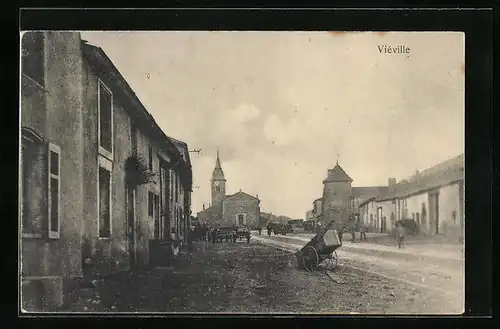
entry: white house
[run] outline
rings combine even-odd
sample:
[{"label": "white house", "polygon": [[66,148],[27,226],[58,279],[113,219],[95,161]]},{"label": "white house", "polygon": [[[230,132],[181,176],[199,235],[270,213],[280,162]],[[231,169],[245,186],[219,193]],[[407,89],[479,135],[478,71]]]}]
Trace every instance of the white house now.
[{"label": "white house", "polygon": [[458,156],[416,174],[395,184],[389,183],[389,188],[387,193],[378,197],[373,197],[360,204],[359,210],[361,218],[377,232],[390,232],[394,227],[396,221],[402,219],[414,219],[419,227],[421,234],[430,235],[440,234],[454,238],[463,239],[465,223],[464,200],[464,153]]}]

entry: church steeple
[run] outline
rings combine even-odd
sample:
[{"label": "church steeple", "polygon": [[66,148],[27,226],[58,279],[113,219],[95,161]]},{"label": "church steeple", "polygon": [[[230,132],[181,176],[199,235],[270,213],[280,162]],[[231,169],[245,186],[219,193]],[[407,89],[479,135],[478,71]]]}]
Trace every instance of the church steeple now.
[{"label": "church steeple", "polygon": [[217,154],[216,163],[212,176],[211,183],[211,187],[212,205],[221,205],[225,197],[226,186],[226,180],[222,168],[220,160],[219,150],[217,150]]},{"label": "church steeple", "polygon": [[212,181],[217,180],[223,180],[225,181],[224,173],[221,165],[220,160],[219,150],[217,150],[217,154],[216,163],[213,173],[212,177]]}]

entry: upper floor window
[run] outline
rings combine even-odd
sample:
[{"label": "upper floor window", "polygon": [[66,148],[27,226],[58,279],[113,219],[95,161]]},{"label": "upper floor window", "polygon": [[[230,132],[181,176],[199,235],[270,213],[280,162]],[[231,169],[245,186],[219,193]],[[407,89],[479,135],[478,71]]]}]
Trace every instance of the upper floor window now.
[{"label": "upper floor window", "polygon": [[23,75],[24,73],[42,86],[44,86],[44,32],[27,32],[22,35],[21,45],[22,59],[21,66]]},{"label": "upper floor window", "polygon": [[48,201],[49,229],[49,238],[59,238],[60,224],[60,154],[61,152],[59,147],[53,144],[49,144],[49,159],[48,163],[49,167],[48,196]]},{"label": "upper floor window", "polygon": [[174,202],[178,202],[178,196],[179,192],[178,185],[178,176],[174,171]]},{"label": "upper floor window", "polygon": [[113,150],[113,96],[110,90],[99,80],[98,87],[98,106],[99,118],[98,123],[99,137],[99,150],[102,151],[104,150],[105,156],[107,152],[108,157],[112,154]]},{"label": "upper floor window", "polygon": [[153,149],[151,145],[149,145],[148,148],[148,162],[149,170],[152,171],[153,169]]}]

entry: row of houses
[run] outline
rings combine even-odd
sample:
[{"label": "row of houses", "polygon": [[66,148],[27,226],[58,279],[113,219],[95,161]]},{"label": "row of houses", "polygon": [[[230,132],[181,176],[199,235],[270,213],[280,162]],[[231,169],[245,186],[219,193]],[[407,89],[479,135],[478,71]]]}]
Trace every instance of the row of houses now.
[{"label": "row of houses", "polygon": [[187,143],[168,136],[163,132],[103,50],[84,41],[78,32],[29,32],[22,35],[20,121],[20,242],[21,296],[23,309],[53,309],[63,305],[75,279],[87,276],[92,277],[115,273],[150,263],[154,248],[162,241],[171,241],[172,237],[181,242],[185,241],[191,208],[192,172]]},{"label": "row of houses", "polygon": [[324,187],[323,197],[315,200],[313,204],[313,209],[306,212],[306,219],[325,224],[334,219],[340,225],[346,224],[350,219],[354,219],[353,223],[365,223],[371,232],[390,233],[398,220],[410,219],[414,220],[421,234],[428,235],[444,235],[453,239],[463,240],[465,223],[464,198],[464,153],[449,160],[417,173],[410,177],[397,182],[395,178],[388,178],[388,186],[351,187],[352,180],[338,164],[332,169],[328,170],[328,177],[323,181]]},{"label": "row of houses", "polygon": [[373,227],[375,231],[386,232],[393,229],[397,220],[406,219],[414,220],[423,235],[444,235],[461,241],[464,237],[465,222],[464,181],[464,155],[462,154],[449,160],[420,172],[417,172],[413,175],[396,183],[395,179],[389,179],[388,186],[384,193],[375,194],[365,200],[359,205],[358,212],[361,220]]}]

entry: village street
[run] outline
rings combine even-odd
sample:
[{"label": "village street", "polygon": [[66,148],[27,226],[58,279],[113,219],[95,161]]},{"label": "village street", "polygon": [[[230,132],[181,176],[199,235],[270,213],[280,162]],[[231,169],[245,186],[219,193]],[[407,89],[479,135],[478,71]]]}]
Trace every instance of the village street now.
[{"label": "village street", "polygon": [[[294,254],[278,248],[264,245],[279,242],[284,249],[299,248],[300,237],[268,237],[254,235],[251,242],[221,243],[195,242],[195,250],[182,252],[174,267],[161,267],[136,270],[101,279],[92,286],[83,287],[75,292],[69,312],[130,312],[233,313],[270,313],[385,314],[448,313],[459,312],[461,305],[460,298],[448,295],[445,291],[457,289],[452,272],[440,272],[426,264],[424,272],[417,272],[420,265],[404,266],[409,275],[405,276],[392,265],[389,260],[380,260],[341,250],[337,251],[340,258],[339,266],[329,276],[321,268],[314,272],[308,272],[298,268]],[[426,281],[419,285],[414,278],[420,274]],[[395,281],[394,275],[405,279]]]},{"label": "village street", "polygon": [[[343,245],[337,251],[340,266],[353,269],[358,269],[381,276],[394,282],[403,282],[437,297],[429,297],[428,302],[434,299],[438,308],[434,312],[455,313],[461,313],[464,303],[464,265],[463,248],[459,245],[448,244],[418,243],[411,241],[401,249],[384,239],[384,241],[370,242],[370,235],[367,243],[357,241],[353,244],[350,240],[350,235],[344,235]],[[253,239],[264,244],[292,252],[300,250],[315,234],[274,235],[270,236],[253,232]],[[378,238],[376,233],[372,240]]]}]

